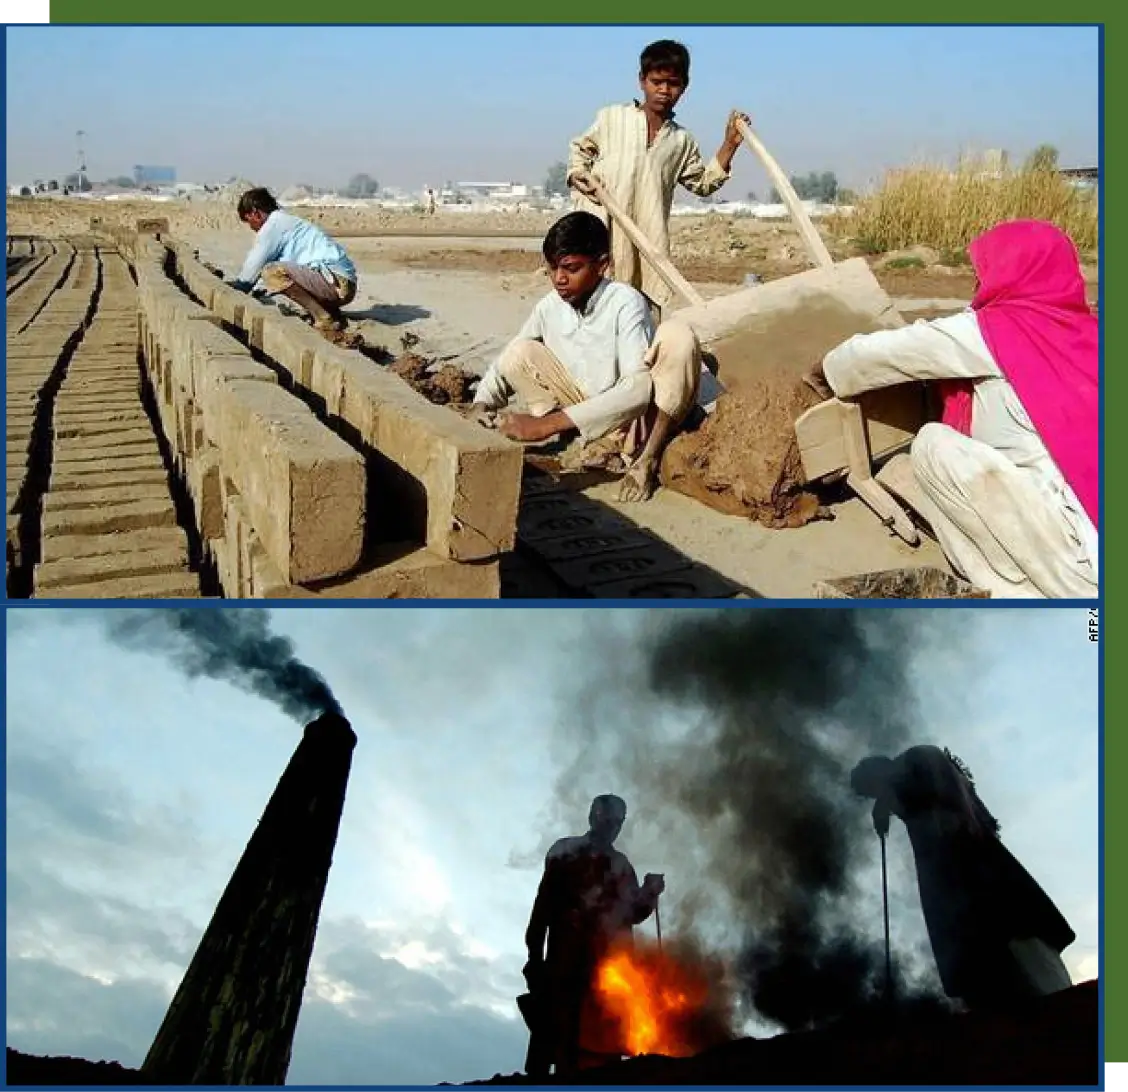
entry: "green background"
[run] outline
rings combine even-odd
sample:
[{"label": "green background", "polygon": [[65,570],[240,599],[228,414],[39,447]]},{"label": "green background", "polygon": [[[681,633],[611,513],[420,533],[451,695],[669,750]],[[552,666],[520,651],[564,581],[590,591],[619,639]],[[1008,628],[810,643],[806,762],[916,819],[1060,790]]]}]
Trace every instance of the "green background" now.
[{"label": "green background", "polygon": [[[458,0],[440,0],[393,13],[383,5],[362,0],[337,0],[329,5],[310,4],[307,0],[270,0],[269,4],[250,0],[193,0],[189,6],[148,0],[50,0],[53,23],[317,23],[465,23],[465,6]],[[844,7],[826,0],[807,0],[802,14],[787,19],[766,17],[760,6],[734,0],[715,0],[702,20],[703,10],[670,0],[651,0],[648,4],[598,3],[586,0],[535,10],[524,0],[490,0],[484,23],[621,23],[685,25],[689,22],[726,23],[797,23],[842,22],[846,13],[852,22],[904,22],[904,4],[869,0]],[[1115,18],[1105,16],[1100,5],[1085,5],[1083,12],[1043,0],[986,4],[968,0],[952,0],[929,10],[928,15],[945,23],[1060,22],[1070,13],[1087,23],[1104,24],[1105,102],[1123,101],[1115,88],[1125,84],[1125,72],[1108,58],[1119,41]],[[1128,1062],[1128,944],[1110,923],[1105,930],[1104,970],[1106,1010],[1106,1061]],[[1105,752],[1106,830],[1123,829],[1128,816],[1128,784],[1117,787],[1112,777],[1128,770],[1128,739],[1120,736],[1112,710],[1122,699],[1123,670],[1107,678]],[[1105,843],[1105,922],[1128,918],[1122,850],[1111,851]],[[1123,342],[1117,320],[1107,326],[1109,288],[1120,286],[1106,265],[1102,272],[1102,328],[1106,341],[1105,360],[1117,360],[1114,346]],[[1121,236],[1121,213],[1106,200],[1102,255],[1116,252],[1114,239]],[[1115,407],[1125,382],[1120,369],[1106,368],[1104,405]],[[1106,410],[1105,466],[1115,465],[1110,450],[1118,441],[1112,413]],[[1106,130],[1103,165],[1106,176],[1122,151]],[[1120,581],[1115,571],[1105,570],[1105,601],[1118,602]],[[1104,533],[1120,524],[1115,508],[1111,519],[1106,508]],[[951,78],[974,82],[975,72],[954,71]],[[1101,617],[1101,641],[1107,640],[1108,610]],[[881,64],[881,58],[859,58],[859,64]],[[1081,621],[1077,640],[1087,640]],[[1102,178],[1102,198],[1108,192]]]}]

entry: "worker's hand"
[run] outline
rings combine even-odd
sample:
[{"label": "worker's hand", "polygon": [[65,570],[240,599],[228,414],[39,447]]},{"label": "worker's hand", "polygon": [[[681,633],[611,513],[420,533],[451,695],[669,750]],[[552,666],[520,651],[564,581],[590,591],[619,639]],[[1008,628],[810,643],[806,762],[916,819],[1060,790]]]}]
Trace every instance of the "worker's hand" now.
[{"label": "worker's hand", "polygon": [[489,429],[496,429],[497,419],[497,411],[481,403],[474,402],[467,404],[450,403],[451,408],[465,418]]},{"label": "worker's hand", "polygon": [[889,799],[883,796],[878,798],[873,809],[872,818],[875,831],[881,837],[886,837],[890,829],[891,811]]},{"label": "worker's hand", "polygon": [[665,888],[664,878],[663,874],[648,874],[644,877],[643,884],[643,890],[652,896],[656,897],[664,892]]},{"label": "worker's hand", "polygon": [[737,123],[742,120],[746,125],[751,126],[751,119],[749,115],[734,109],[730,114],[726,127],[724,143],[735,149],[743,143],[743,136],[738,127]]},{"label": "worker's hand", "polygon": [[591,200],[599,203],[598,193],[595,181],[587,172],[579,171],[572,175],[570,181],[570,185],[579,192]]},{"label": "worker's hand", "polygon": [[497,428],[506,437],[520,442],[531,443],[544,441],[555,435],[558,430],[553,427],[548,416],[541,418],[527,414],[511,413],[499,418]]}]

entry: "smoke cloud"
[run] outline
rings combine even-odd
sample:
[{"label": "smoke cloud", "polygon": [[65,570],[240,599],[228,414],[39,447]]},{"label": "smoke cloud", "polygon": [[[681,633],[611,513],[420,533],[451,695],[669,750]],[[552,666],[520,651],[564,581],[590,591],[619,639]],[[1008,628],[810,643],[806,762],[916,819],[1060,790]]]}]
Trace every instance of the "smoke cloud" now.
[{"label": "smoke cloud", "polygon": [[[558,785],[556,812],[576,816],[588,791],[623,791],[632,809],[627,836],[635,847],[637,831],[655,858],[676,867],[682,886],[694,888],[679,904],[679,925],[692,931],[701,917],[717,917],[717,894],[725,902],[726,940],[737,950],[733,970],[744,1002],[763,1018],[791,1030],[818,1025],[866,1006],[884,993],[884,946],[873,920],[859,921],[859,875],[873,892],[878,847],[866,805],[849,788],[849,771],[857,760],[874,753],[894,754],[914,743],[931,742],[909,678],[913,658],[948,627],[937,611],[782,610],[653,611],[640,647],[626,649],[619,641],[586,658],[589,683],[570,694],[558,738],[570,759]],[[897,995],[903,1002],[920,991],[898,971]]]},{"label": "smoke cloud", "polygon": [[154,608],[119,611],[105,616],[108,633],[113,640],[131,649],[162,654],[189,677],[206,677],[227,682],[271,702],[302,724],[325,712],[342,713],[325,678],[298,658],[292,641],[271,631],[270,611],[263,609],[184,609]]}]

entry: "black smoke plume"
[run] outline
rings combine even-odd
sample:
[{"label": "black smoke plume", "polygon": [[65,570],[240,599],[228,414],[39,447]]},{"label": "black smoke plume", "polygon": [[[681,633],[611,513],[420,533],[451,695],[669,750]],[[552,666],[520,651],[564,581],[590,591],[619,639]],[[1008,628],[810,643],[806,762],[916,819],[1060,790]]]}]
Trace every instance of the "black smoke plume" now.
[{"label": "black smoke plume", "polygon": [[[848,777],[853,764],[870,753],[894,755],[912,743],[931,742],[909,678],[910,664],[942,620],[923,612],[825,609],[734,610],[653,612],[647,620],[639,658],[632,663],[621,642],[602,659],[615,665],[571,703],[563,728],[572,741],[573,762],[561,778],[562,799],[575,811],[577,786],[599,777],[600,791],[624,791],[647,805],[638,821],[660,831],[657,853],[674,852],[670,822],[652,813],[674,809],[690,822],[693,844],[677,851],[703,882],[724,891],[740,941],[735,971],[743,998],[759,1015],[790,1030],[815,1026],[867,1007],[884,996],[885,963],[879,923],[857,920],[858,875],[873,886],[878,849],[866,803],[852,794]],[[896,997],[906,1002],[918,991],[897,971]],[[690,925],[704,895],[688,900]]]},{"label": "black smoke plume", "polygon": [[272,632],[270,614],[267,609],[189,609],[156,608],[119,611],[106,616],[109,635],[124,647],[161,654],[191,678],[203,676],[231,683],[241,689],[270,701],[301,723],[327,712],[341,713],[340,707],[324,677],[297,658],[292,640]]}]

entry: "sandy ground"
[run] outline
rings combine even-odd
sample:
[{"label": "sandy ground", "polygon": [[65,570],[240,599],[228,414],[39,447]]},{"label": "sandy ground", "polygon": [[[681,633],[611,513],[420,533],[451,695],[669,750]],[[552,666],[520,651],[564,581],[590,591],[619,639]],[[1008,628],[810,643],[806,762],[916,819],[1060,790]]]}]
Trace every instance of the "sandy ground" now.
[{"label": "sandy ground", "polygon": [[[345,209],[297,210],[343,239],[360,272],[359,296],[347,311],[369,343],[398,355],[406,349],[479,375],[517,330],[538,297],[549,289],[539,258],[540,239],[557,214],[530,211],[484,215],[441,213],[435,217]],[[585,491],[756,594],[774,597],[808,597],[816,581],[903,566],[930,565],[948,569],[941,552],[931,539],[912,549],[888,532],[860,500],[842,497],[832,504],[835,520],[787,530],[770,530],[741,517],[723,515],[665,488],[644,505],[619,505],[614,484]],[[712,215],[674,219],[671,233],[674,262],[707,299],[729,291],[753,273],[763,282],[808,268],[798,237],[791,225]],[[9,232],[54,235],[89,231],[91,215],[131,223],[138,217],[168,217],[173,234],[193,242],[204,259],[234,276],[253,239],[220,202],[193,205],[106,204],[77,201],[46,202],[8,199]],[[907,318],[930,318],[962,309],[970,299],[975,286],[968,267],[883,268],[887,257],[870,260],[880,281]],[[825,223],[821,230],[835,257],[849,256],[849,243]],[[1088,270],[1093,301],[1096,297],[1095,270]]]},{"label": "sandy ground", "polygon": [[[347,247],[361,274],[357,300],[345,312],[361,327],[369,344],[383,344],[392,352],[403,351],[399,341],[406,332],[420,339],[412,350],[480,374],[523,322],[535,301],[549,288],[540,267],[537,237],[456,238],[447,235],[350,238]],[[619,504],[614,483],[585,489],[585,494],[611,507],[752,592],[767,597],[810,597],[815,581],[904,566],[931,565],[949,570],[940,550],[930,539],[917,548],[909,547],[886,530],[860,501],[851,497],[831,506],[836,518],[789,530],[770,530],[743,518],[723,515],[665,488],[646,504]],[[233,276],[248,247],[248,231],[193,232],[201,257]],[[933,297],[937,278],[922,277],[923,300],[904,299],[907,313],[915,306],[945,312],[965,307],[968,296]],[[696,284],[707,298],[730,290],[732,285],[716,280]],[[945,288],[955,279],[942,275]]]},{"label": "sandy ground", "polygon": [[[478,376],[517,330],[538,298],[549,290],[536,236],[467,237],[424,235],[352,237],[345,244],[360,273],[359,296],[345,313],[360,325],[369,341],[399,352],[398,339],[408,332],[421,339],[420,350],[442,361],[455,363]],[[974,289],[970,277],[923,272],[919,274],[879,273],[879,279],[901,309],[912,318],[955,312],[966,305]],[[235,275],[250,245],[249,231],[229,230],[185,233],[199,249],[201,258],[222,268],[227,276]],[[706,300],[733,290],[733,285],[702,262],[711,279],[690,278]],[[747,262],[744,272],[763,274],[755,262]],[[799,261],[792,271],[797,272],[806,267]]]}]

